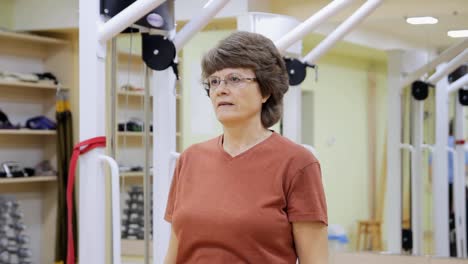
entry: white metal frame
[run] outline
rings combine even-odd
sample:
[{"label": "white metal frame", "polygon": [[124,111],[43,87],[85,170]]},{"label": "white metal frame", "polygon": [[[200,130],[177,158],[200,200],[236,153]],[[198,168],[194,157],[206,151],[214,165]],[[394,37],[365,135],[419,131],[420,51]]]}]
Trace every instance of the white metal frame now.
[{"label": "white metal frame", "polygon": [[[449,256],[448,198],[448,188],[443,188],[440,186],[448,186],[448,175],[447,151],[452,151],[447,147],[448,137],[448,107],[450,87],[455,87],[460,88],[460,82],[453,83],[449,88],[447,78],[442,79],[468,59],[468,53],[466,49],[468,46],[468,41],[465,41],[460,44],[464,51],[447,63],[438,67],[437,72],[426,81],[433,83],[437,83],[436,88],[436,134],[435,151],[433,159],[433,212],[438,212],[433,214],[435,253],[440,256]],[[464,187],[463,192],[457,191],[456,185],[460,183],[464,185],[464,166],[459,166],[464,163],[464,152],[462,147],[456,145],[457,153],[453,158],[454,188],[454,194],[456,194],[454,201],[456,205],[456,216],[460,221],[456,222],[457,238],[457,255],[460,257],[466,256],[466,246],[461,246],[466,243],[466,233],[461,231],[466,229],[465,211],[464,207],[462,208],[460,203],[465,204],[465,200]],[[457,139],[464,137],[462,124],[463,116],[463,107],[457,102],[457,106],[456,117],[458,121],[455,137]],[[416,166],[422,166],[419,162]],[[420,126],[423,125],[421,120]]]},{"label": "white metal frame", "polygon": [[[455,219],[457,254],[458,257],[463,258],[467,258],[467,250],[466,245],[467,241],[466,232],[466,195],[465,190],[466,186],[465,171],[465,144],[456,144],[452,154],[454,164],[453,168],[454,178],[453,187]],[[456,141],[460,140],[464,140],[465,136],[464,131],[464,116],[465,110],[456,96],[455,105],[455,112],[454,135]],[[446,91],[449,94],[456,92],[464,87],[468,86],[468,75],[466,75],[449,85]],[[462,62],[458,62],[458,65],[468,62],[468,50],[465,51],[454,59],[461,58]]]},{"label": "white metal frame", "polygon": [[[293,45],[330,17],[336,14],[351,4],[355,0],[337,0],[327,5],[281,38],[274,42],[275,45],[281,53],[285,53],[287,49]],[[284,98],[284,109],[282,122],[283,124],[283,135],[295,142],[300,143],[302,140],[302,94],[300,87],[291,87]]]},{"label": "white metal frame", "polygon": [[307,62],[311,64],[316,63],[321,56],[322,56],[347,34],[352,31],[353,28],[361,22],[368,16],[378,7],[383,3],[383,0],[368,0],[360,7],[348,18],[341,24],[321,42],[311,51],[303,58],[303,62]]},{"label": "white metal frame", "polygon": [[320,10],[302,23],[296,27],[282,38],[274,42],[276,46],[281,53],[284,53],[286,50],[288,48],[308,34],[315,29],[322,23],[329,18],[349,6],[354,0],[337,0],[332,2]]},{"label": "white metal frame", "polygon": [[[93,137],[105,135],[105,100],[105,62],[107,42],[147,13],[164,2],[160,0],[138,0],[117,15],[105,22],[99,14],[99,2],[94,1],[80,0],[80,115],[85,118],[80,119],[80,141]],[[175,149],[175,97],[171,89],[175,84],[175,79],[169,70],[153,74],[153,94],[155,98],[154,118],[153,123],[156,127],[154,135],[154,197],[154,219],[155,235],[159,240],[154,246],[154,263],[160,263],[164,257],[170,232],[168,224],[162,221],[172,172],[170,165],[176,156]],[[105,263],[105,229],[104,216],[105,200],[102,193],[105,189],[102,171],[99,169],[97,161],[101,159],[103,150],[93,150],[81,159],[80,166],[80,247],[79,258],[82,263]],[[322,55],[346,34],[360,21],[380,4],[383,0],[370,0],[360,8],[333,33],[324,42],[319,50],[315,50],[306,60],[315,60]],[[175,38],[176,49],[180,50],[184,44],[218,12],[227,1],[223,0],[218,1],[214,0],[207,5],[201,15],[191,21]],[[297,30],[287,39],[282,42],[281,46],[287,46],[301,38],[310,30],[332,14],[349,5],[352,0],[343,0],[334,2]],[[114,243],[120,243],[120,235],[113,233],[113,263],[120,263],[120,248]],[[300,142],[300,136],[295,135],[295,140]],[[170,87],[165,89],[156,89],[156,87]],[[300,114],[300,107],[295,113]],[[295,131],[301,131],[299,126]],[[118,198],[113,196],[113,200]]]},{"label": "white metal frame", "polygon": [[[105,104],[106,100],[105,91],[105,63],[107,42],[133,23],[164,2],[160,0],[138,0],[117,15],[105,22],[99,13],[99,1],[80,0],[80,17],[79,21],[80,35],[80,117],[80,141],[106,134],[105,120],[106,116]],[[155,98],[154,118],[153,123],[156,127],[154,135],[154,186],[153,199],[158,202],[154,202],[154,237],[158,239],[158,243],[154,243],[154,263],[162,263],[167,246],[171,228],[162,220],[167,199],[167,194],[171,180],[172,170],[169,165],[178,156],[175,152],[175,96],[173,89],[175,82],[175,76],[167,70],[153,74],[153,94]],[[96,149],[83,156],[80,161],[79,216],[79,259],[81,263],[106,263],[105,238],[105,184],[103,171],[100,167],[100,161],[105,160],[112,165],[113,178],[118,178],[118,170],[112,158],[103,155],[104,149]],[[214,0],[205,6],[202,12],[185,26],[180,35],[176,35],[175,40],[176,49],[180,50],[183,46],[194,34],[208,23],[210,19],[229,1],[225,0]],[[112,263],[120,263],[120,224],[113,223],[112,240]],[[120,214],[115,215],[115,210],[118,210],[119,196],[115,194],[115,185],[112,185],[112,193],[113,222],[120,223]]]},{"label": "white metal frame", "polygon": [[[434,148],[433,167],[434,174],[433,179],[434,213],[434,232],[435,254],[439,256],[448,256],[448,189],[439,187],[448,184],[447,171],[447,160],[439,157],[446,157],[448,134],[447,119],[447,95],[446,84],[440,79],[457,67],[466,55],[465,50],[468,46],[468,41],[464,40],[448,49],[435,59],[410,74],[403,80],[393,75],[389,75],[388,112],[388,131],[387,192],[386,222],[387,228],[388,250],[393,253],[401,253],[401,171],[401,132],[402,127],[401,98],[402,90],[441,63],[452,59],[459,54],[459,56],[445,66],[439,67],[436,73],[426,81],[433,83],[437,81],[436,96],[436,143]],[[413,242],[413,254],[418,255],[422,254],[423,231],[422,226],[422,179],[421,170],[422,166],[423,132],[423,116],[424,102],[413,100],[413,127],[412,136],[413,146],[412,165],[411,169],[412,175],[412,220]],[[395,62],[389,62],[389,69],[395,68]]]},{"label": "white metal frame", "polygon": [[[383,0],[368,0],[360,7],[347,19],[342,23],[320,43],[302,59],[302,63],[315,64],[319,58],[332,48],[332,47],[376,9],[379,5],[383,3]],[[304,37],[327,19],[349,6],[355,0],[337,0],[332,2],[320,10],[280,39],[274,42],[280,52],[285,53],[288,48]],[[283,135],[298,143],[302,142],[302,137],[301,132],[302,128],[301,117],[302,113],[301,102],[302,93],[300,87],[292,87],[285,96],[284,101],[283,128]]]}]

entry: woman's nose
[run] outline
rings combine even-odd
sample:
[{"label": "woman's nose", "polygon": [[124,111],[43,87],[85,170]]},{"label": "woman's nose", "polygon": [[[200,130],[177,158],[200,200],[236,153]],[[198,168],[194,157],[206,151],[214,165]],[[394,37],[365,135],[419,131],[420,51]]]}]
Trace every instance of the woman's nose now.
[{"label": "woman's nose", "polygon": [[229,90],[227,87],[226,82],[225,80],[221,80],[219,85],[218,86],[215,91],[217,95],[218,94],[227,94]]}]

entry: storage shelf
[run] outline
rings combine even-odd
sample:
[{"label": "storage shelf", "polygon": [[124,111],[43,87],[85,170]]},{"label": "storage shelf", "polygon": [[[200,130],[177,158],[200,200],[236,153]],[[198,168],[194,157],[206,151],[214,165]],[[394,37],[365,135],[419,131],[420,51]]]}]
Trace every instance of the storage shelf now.
[{"label": "storage shelf", "polygon": [[[121,136],[127,136],[142,137],[144,136],[144,132],[128,132],[130,131],[124,132],[120,131],[116,133],[118,134],[116,135]],[[176,137],[180,137],[181,136],[181,132],[177,132],[176,135]],[[153,133],[153,132],[151,132],[150,134],[152,137]]]},{"label": "storage shelf", "polygon": [[[139,97],[144,97],[144,92],[142,91],[120,91],[116,94],[120,97],[125,97],[127,96],[132,97],[136,97],[141,98]],[[151,96],[150,94],[150,98],[153,98],[152,94]]]},{"label": "storage shelf", "polygon": [[120,175],[122,177],[137,177],[135,178],[143,177],[143,171],[133,171],[129,172],[121,172]]},{"label": "storage shelf", "polygon": [[140,65],[144,63],[142,58],[141,54],[137,54],[133,53],[131,54],[127,52],[118,51],[118,57],[119,63],[126,64],[124,63],[128,63],[129,60],[131,64],[135,65]]},{"label": "storage shelf", "polygon": [[[144,181],[144,176],[143,171],[137,171],[135,172],[124,172],[120,174],[120,179],[122,184],[126,186],[137,185],[142,185]],[[153,182],[153,178],[151,173],[150,176],[150,182]]]},{"label": "storage shelf", "polygon": [[27,42],[31,42],[39,44],[59,45],[68,44],[69,42],[64,40],[36,35],[25,33],[12,32],[8,31],[0,30],[0,39],[14,40],[16,41]]},{"label": "storage shelf", "polygon": [[[74,70],[73,65],[74,59],[77,55],[77,50],[72,48],[72,43],[77,44],[78,40],[66,37],[65,33],[39,33],[17,32],[0,29],[0,57],[2,70],[7,71],[28,73],[44,71],[51,72],[61,80],[71,80],[63,84],[69,88],[74,84]],[[0,194],[14,196],[21,206],[31,229],[28,233],[33,256],[30,260],[34,263],[54,263],[54,243],[40,243],[41,239],[55,233],[57,222],[57,209],[58,205],[57,188],[62,178],[55,175],[49,176],[38,171],[38,176],[7,178],[0,178]],[[21,81],[11,76],[0,76],[0,91],[2,102],[9,103],[0,107],[14,119],[20,119],[38,114],[48,115],[55,111],[55,95],[58,90],[69,90],[48,80],[39,80],[35,82]],[[21,129],[0,129],[0,147],[1,161],[13,160],[24,165],[36,164],[39,160],[49,160],[52,167],[57,168],[56,153],[57,130],[34,130],[23,128]],[[23,120],[12,121],[15,124]]]},{"label": "storage shelf", "polygon": [[[124,132],[121,131],[117,132],[117,135],[120,136],[125,136],[138,137],[142,137],[144,136],[144,132],[132,132],[128,131]],[[150,135],[152,136],[153,134],[151,131]]]},{"label": "storage shelf", "polygon": [[30,176],[32,177],[28,177],[8,178],[0,178],[0,184],[8,184],[17,183],[15,184],[22,183],[28,183],[47,182],[57,181],[57,176]]},{"label": "storage shelf", "polygon": [[[57,85],[46,83],[39,83],[41,82],[36,83],[30,82],[14,81],[0,80],[0,86],[11,87],[16,87],[31,88],[44,89],[55,90],[59,87]],[[62,88],[60,89],[64,89],[66,88]]]},{"label": "storage shelf", "polygon": [[[137,92],[125,91],[121,91],[116,94],[120,97],[130,96],[128,97],[144,97],[144,92]],[[176,99],[179,100],[181,99],[181,95],[176,95]],[[151,100],[153,97],[153,95],[150,95]]]},{"label": "storage shelf", "polygon": [[42,130],[22,129],[0,129],[0,135],[44,135],[49,136],[56,135],[56,130]]},{"label": "storage shelf", "polygon": [[[144,254],[144,240],[140,240],[122,239],[121,246],[121,252],[123,256],[143,256]],[[151,240],[150,243],[150,249],[152,249],[153,245],[152,247],[153,242]],[[152,250],[150,250],[150,256],[152,256]]]}]

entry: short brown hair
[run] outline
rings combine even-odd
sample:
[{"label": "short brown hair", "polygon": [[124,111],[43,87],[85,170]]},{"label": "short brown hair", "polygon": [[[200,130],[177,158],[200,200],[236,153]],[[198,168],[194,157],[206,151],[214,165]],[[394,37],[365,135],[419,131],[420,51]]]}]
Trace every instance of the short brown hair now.
[{"label": "short brown hair", "polygon": [[261,116],[262,125],[266,128],[270,127],[279,121],[283,112],[283,97],[289,87],[287,70],[282,57],[273,42],[265,36],[255,33],[239,31],[232,34],[219,42],[217,46],[206,53],[202,59],[202,78],[205,79],[215,72],[227,68],[248,68],[254,71],[262,97],[270,96],[267,101],[262,105]]}]

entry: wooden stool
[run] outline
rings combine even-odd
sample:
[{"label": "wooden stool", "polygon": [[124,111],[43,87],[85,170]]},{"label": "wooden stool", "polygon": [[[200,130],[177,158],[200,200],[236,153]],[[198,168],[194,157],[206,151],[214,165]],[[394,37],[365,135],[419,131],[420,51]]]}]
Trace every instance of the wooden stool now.
[{"label": "wooden stool", "polygon": [[[381,236],[381,221],[375,220],[368,220],[366,221],[359,221],[358,223],[357,244],[356,242],[357,251],[361,251],[360,242],[362,238],[364,241],[363,246],[364,244],[364,250],[378,251],[382,251]],[[368,235],[370,235],[371,240],[370,247],[369,244],[369,239]]]}]

